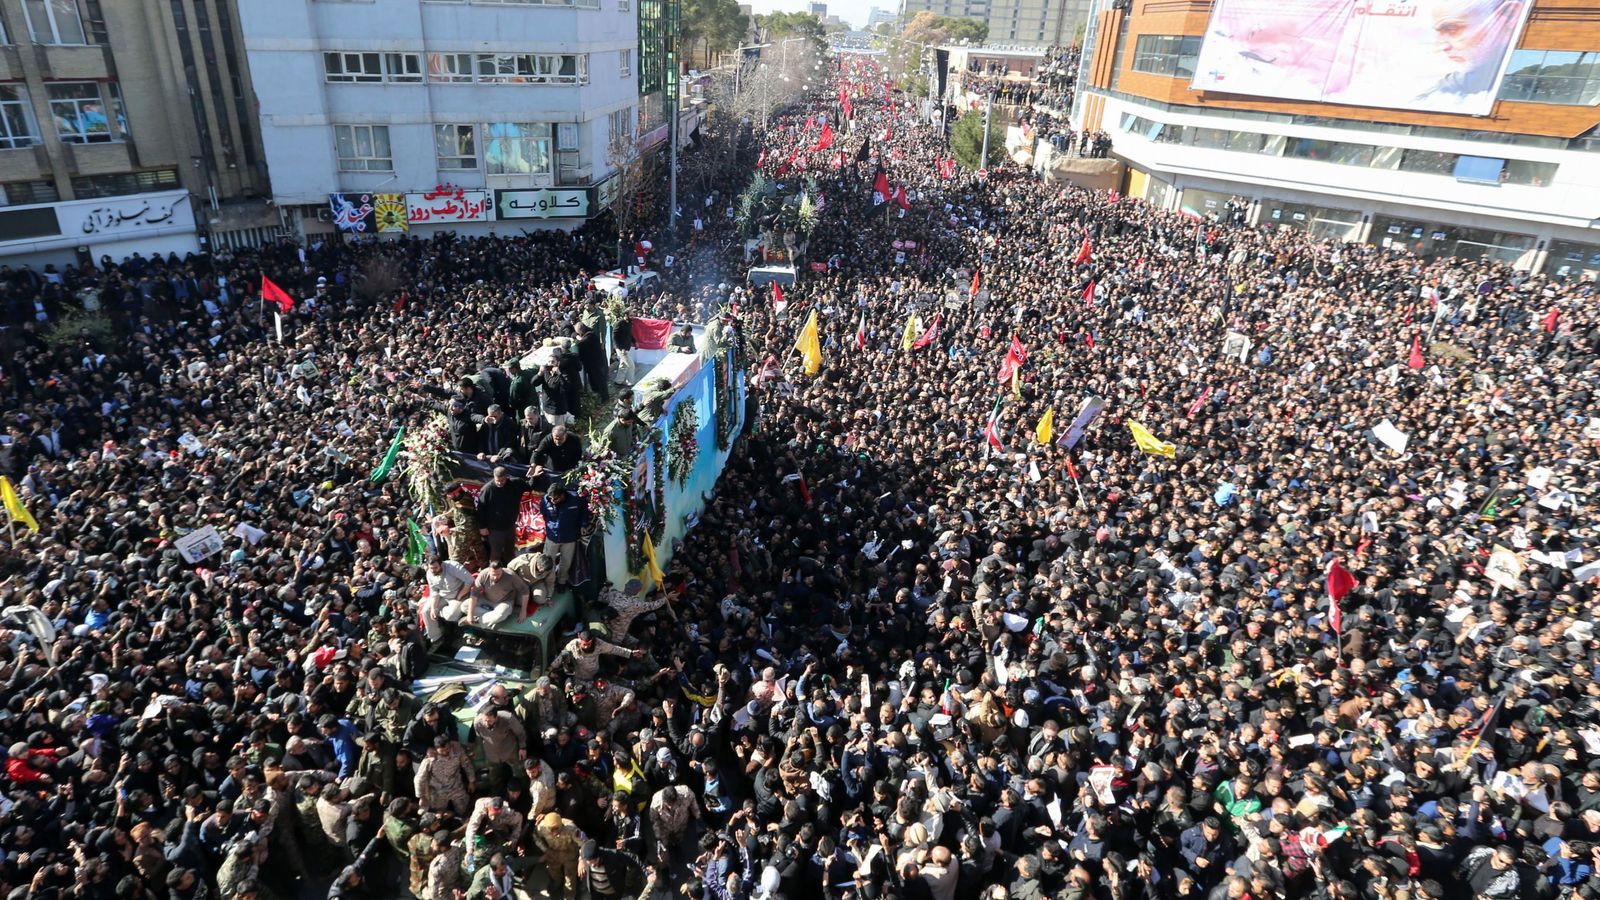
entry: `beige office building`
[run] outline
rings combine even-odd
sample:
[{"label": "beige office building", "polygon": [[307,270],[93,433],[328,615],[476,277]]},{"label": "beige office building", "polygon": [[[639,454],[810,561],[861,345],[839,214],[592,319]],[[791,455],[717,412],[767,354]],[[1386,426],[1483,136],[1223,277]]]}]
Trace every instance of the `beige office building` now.
[{"label": "beige office building", "polygon": [[178,252],[256,243],[278,233],[278,216],[265,200],[269,192],[253,97],[234,0],[0,0],[0,262],[69,261],[75,258]]}]

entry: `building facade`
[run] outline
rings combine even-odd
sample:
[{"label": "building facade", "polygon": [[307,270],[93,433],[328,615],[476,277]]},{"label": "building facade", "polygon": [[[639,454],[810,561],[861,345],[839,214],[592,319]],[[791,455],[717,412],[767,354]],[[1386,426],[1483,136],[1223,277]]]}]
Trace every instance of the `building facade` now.
[{"label": "building facade", "polygon": [[672,88],[671,7],[665,0],[296,0],[240,0],[249,64],[257,89],[274,200],[303,234],[459,233],[576,226],[609,206],[608,177],[637,147],[666,140],[664,95]]},{"label": "building facade", "polygon": [[107,0],[0,0],[0,254],[9,264],[63,262],[104,257],[197,252],[213,244],[255,243],[276,233],[277,217],[265,202],[266,182],[258,125],[233,0],[152,0],[136,3]]},{"label": "building facade", "polygon": [[[1405,247],[1423,255],[1489,256],[1535,271],[1572,276],[1600,273],[1600,60],[1600,9],[1579,0],[1534,0],[1519,31],[1508,40],[1501,75],[1483,94],[1484,115],[1427,111],[1402,82],[1411,59],[1393,57],[1397,109],[1282,98],[1214,90],[1195,90],[1196,74],[1214,85],[1234,73],[1201,61],[1212,10],[1205,2],[1177,6],[1156,0],[1096,0],[1084,46],[1072,119],[1075,127],[1109,132],[1114,155],[1128,164],[1124,192],[1164,207],[1205,215],[1221,210],[1232,197],[1246,202],[1249,221],[1305,230],[1331,238]],[[1399,24],[1415,12],[1401,2],[1368,13]]]},{"label": "building facade", "polygon": [[991,43],[1032,47],[1066,46],[1078,43],[1084,31],[1089,13],[1089,0],[991,0],[987,17],[988,28],[987,41]]}]

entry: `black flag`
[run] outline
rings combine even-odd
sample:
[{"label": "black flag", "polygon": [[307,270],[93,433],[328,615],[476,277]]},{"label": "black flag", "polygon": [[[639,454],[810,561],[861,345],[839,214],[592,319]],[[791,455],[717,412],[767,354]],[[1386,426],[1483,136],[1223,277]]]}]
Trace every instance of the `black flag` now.
[{"label": "black flag", "polygon": [[866,162],[870,153],[870,137],[864,140],[862,145],[856,155],[856,162]]}]

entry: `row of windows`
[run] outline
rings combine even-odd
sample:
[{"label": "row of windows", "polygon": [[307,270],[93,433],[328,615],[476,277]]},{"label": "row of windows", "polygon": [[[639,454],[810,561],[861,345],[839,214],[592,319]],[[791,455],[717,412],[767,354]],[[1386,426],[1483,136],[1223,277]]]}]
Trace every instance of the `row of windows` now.
[{"label": "row of windows", "polygon": [[1324,140],[1161,123],[1125,112],[1121,121],[1122,130],[1154,142],[1391,170],[1450,176],[1473,182],[1517,184],[1542,187],[1551,185],[1559,166],[1555,163],[1476,157],[1452,153]]},{"label": "row of windows", "polygon": [[[552,152],[570,152],[579,150],[578,124],[519,123],[456,124],[433,125],[437,167],[441,170],[482,170],[489,175],[549,174],[552,167]],[[389,172],[394,168],[389,125],[334,125],[334,136],[339,170],[354,172]],[[613,113],[612,127],[617,128],[617,118]],[[622,121],[631,121],[631,110],[628,114]]]},{"label": "row of windows", "polygon": [[1600,152],[1600,125],[1574,138],[1555,137],[1483,130],[1344,119],[1332,117],[1169,103],[1113,89],[1093,92],[1116,98],[1152,111],[1243,121],[1262,122],[1285,125],[1331,127],[1386,135],[1478,141],[1490,145],[1548,149],[1566,149],[1584,152]]},{"label": "row of windows", "polygon": [[[119,88],[115,82],[54,82],[47,85],[49,107],[59,141],[70,143],[103,143],[128,139],[129,130]],[[0,149],[15,149],[40,143],[40,135],[26,88],[21,83],[0,84]],[[107,112],[108,108],[116,119],[119,133],[113,134]]]},{"label": "row of windows", "polygon": [[[588,54],[486,53],[431,53],[425,54],[405,52],[324,52],[325,81],[339,83],[422,83],[425,79],[437,83],[526,84],[586,84],[589,77]],[[619,69],[624,78],[631,73],[631,49],[620,51]]]},{"label": "row of windows", "polygon": [[[1513,52],[1498,98],[1506,100],[1564,105],[1594,105],[1600,102],[1600,52],[1519,49]],[[1203,38],[1197,35],[1166,35],[1147,34],[1137,37],[1131,71],[1189,79],[1193,78]]]}]

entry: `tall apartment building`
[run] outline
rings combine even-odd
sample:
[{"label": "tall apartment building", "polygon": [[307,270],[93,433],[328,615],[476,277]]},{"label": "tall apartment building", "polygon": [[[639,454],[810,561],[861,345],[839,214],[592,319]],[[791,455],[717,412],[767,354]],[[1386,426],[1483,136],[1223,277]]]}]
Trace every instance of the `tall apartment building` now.
[{"label": "tall apartment building", "polygon": [[277,218],[264,201],[266,181],[258,129],[233,0],[0,0],[0,257],[10,264],[72,261],[76,258],[198,251],[210,243],[253,243],[274,232]]},{"label": "tall apartment building", "polygon": [[[1127,164],[1123,194],[1202,216],[1225,210],[1231,198],[1245,201],[1247,220],[1336,239],[1402,247],[1423,256],[1489,257],[1553,275],[1600,275],[1600,9],[1585,0],[1508,0],[1485,7],[1493,17],[1481,23],[1453,19],[1445,6],[1420,10],[1408,0],[1334,8],[1335,14],[1316,21],[1285,7],[1281,20],[1262,21],[1272,10],[1254,7],[1250,27],[1241,27],[1232,0],[1182,7],[1159,0],[1095,0],[1072,117],[1075,127],[1109,132],[1114,155]],[[1286,54],[1258,43],[1266,34],[1281,42],[1340,49],[1338,55]],[[1458,26],[1474,36],[1468,43],[1448,39]]]},{"label": "tall apartment building", "polygon": [[929,11],[941,16],[956,18],[967,18],[987,21],[990,13],[991,0],[905,0],[901,18],[902,22],[909,22],[918,12]]},{"label": "tall apartment building", "polygon": [[987,43],[993,44],[1037,47],[1068,46],[1079,42],[1089,15],[1089,0],[994,0],[990,4],[987,19],[988,26]]},{"label": "tall apartment building", "polygon": [[1089,0],[905,0],[904,17],[906,22],[918,12],[926,10],[945,17],[984,20],[988,28],[986,43],[997,46],[1022,46],[1031,47],[1066,46],[1079,42],[1089,15]]},{"label": "tall apartment building", "polygon": [[239,0],[249,66],[257,88],[273,197],[301,233],[483,233],[541,227],[574,227],[609,205],[608,177],[625,154],[666,140],[664,93],[671,85],[671,0]]}]

